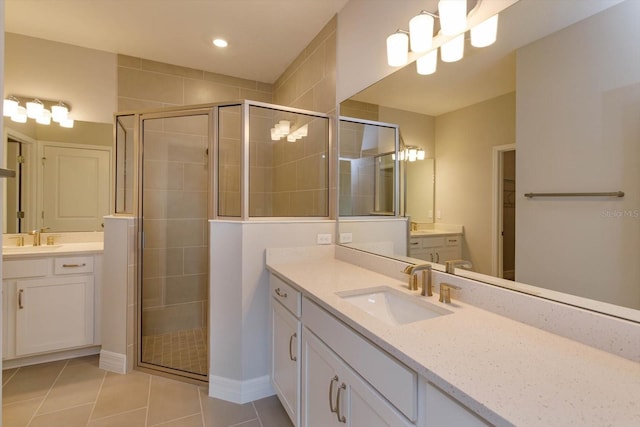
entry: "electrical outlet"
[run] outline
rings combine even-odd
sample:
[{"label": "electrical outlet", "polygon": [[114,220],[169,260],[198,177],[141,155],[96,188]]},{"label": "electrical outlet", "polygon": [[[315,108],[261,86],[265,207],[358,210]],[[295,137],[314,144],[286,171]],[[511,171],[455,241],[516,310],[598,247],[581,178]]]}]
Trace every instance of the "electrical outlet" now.
[{"label": "electrical outlet", "polygon": [[441,212],[440,210],[436,210],[436,219],[441,219],[442,217]]},{"label": "electrical outlet", "polygon": [[339,240],[340,238],[340,243],[350,243],[353,241],[352,234],[353,233],[340,233]]},{"label": "electrical outlet", "polygon": [[317,234],[317,244],[322,245],[327,244],[331,244],[332,236],[331,234]]}]

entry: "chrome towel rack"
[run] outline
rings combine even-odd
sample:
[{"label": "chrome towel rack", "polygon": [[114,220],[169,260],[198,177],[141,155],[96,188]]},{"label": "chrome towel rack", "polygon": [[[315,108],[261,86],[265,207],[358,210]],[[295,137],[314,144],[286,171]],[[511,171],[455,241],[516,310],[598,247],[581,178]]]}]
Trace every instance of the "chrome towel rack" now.
[{"label": "chrome towel rack", "polygon": [[556,193],[525,193],[524,196],[528,198],[541,197],[624,197],[625,193],[622,191],[618,191],[614,192],[584,192],[582,193],[578,192]]}]

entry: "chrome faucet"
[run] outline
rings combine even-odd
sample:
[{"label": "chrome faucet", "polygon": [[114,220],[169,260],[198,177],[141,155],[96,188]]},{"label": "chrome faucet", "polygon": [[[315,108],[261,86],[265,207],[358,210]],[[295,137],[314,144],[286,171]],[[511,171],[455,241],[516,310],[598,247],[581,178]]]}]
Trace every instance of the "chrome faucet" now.
[{"label": "chrome faucet", "polygon": [[469,261],[465,260],[451,260],[445,262],[445,269],[446,273],[454,274],[455,272],[455,268],[458,267],[462,267],[467,269],[471,269],[473,264]]},{"label": "chrome faucet", "polygon": [[402,272],[409,275],[408,290],[417,290],[417,278],[416,274],[419,272],[422,272],[421,283],[422,287],[421,294],[423,296],[432,296],[432,280],[431,276],[432,266],[429,264],[421,264],[417,265],[408,265]]}]

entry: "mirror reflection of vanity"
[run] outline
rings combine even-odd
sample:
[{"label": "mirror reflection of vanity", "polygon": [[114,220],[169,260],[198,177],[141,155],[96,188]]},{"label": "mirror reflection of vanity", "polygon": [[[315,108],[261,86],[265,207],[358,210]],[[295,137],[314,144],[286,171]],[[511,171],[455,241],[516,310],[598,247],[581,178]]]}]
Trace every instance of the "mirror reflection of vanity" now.
[{"label": "mirror reflection of vanity", "polygon": [[[431,139],[425,138],[428,156],[435,159],[434,222],[463,225],[462,258],[473,262],[473,271],[455,270],[457,274],[640,322],[640,269],[637,265],[637,254],[640,247],[640,119],[640,62],[635,52],[640,41],[640,30],[636,22],[640,12],[640,3],[633,0],[618,2],[564,0],[555,2],[521,0],[501,13],[496,45],[477,50],[467,44],[464,59],[451,64],[439,62],[437,72],[430,76],[419,76],[411,63],[341,104],[341,115],[347,108],[349,115],[400,124],[400,132],[405,134],[401,121],[372,116],[371,111],[393,110],[400,119],[405,112],[413,120],[420,114]],[[525,197],[525,193],[597,193],[623,191],[624,197],[597,196]],[[512,252],[515,282],[508,281],[499,253]],[[502,239],[503,225],[511,222],[515,239],[510,243]],[[412,188],[424,189],[426,195],[430,186],[407,177],[408,195]],[[397,257],[407,256],[407,248],[395,246],[394,253]],[[515,150],[515,163],[511,168],[504,164]],[[358,116],[358,111],[366,111],[367,117]]]},{"label": "mirror reflection of vanity", "polygon": [[16,171],[16,177],[6,179],[5,196],[4,233],[18,234],[41,229],[52,232],[102,231],[102,218],[110,213],[111,189],[111,156],[113,133],[111,124],[79,121],[71,129],[37,124],[31,121],[22,125],[5,119],[5,166]]}]

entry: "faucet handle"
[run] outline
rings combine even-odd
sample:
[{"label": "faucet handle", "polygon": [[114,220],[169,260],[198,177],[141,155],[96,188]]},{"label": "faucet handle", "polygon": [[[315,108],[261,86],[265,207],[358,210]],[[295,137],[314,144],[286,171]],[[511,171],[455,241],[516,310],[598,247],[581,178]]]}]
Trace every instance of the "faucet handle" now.
[{"label": "faucet handle", "polygon": [[446,304],[450,304],[451,302],[451,297],[450,293],[451,289],[453,289],[460,290],[461,288],[457,286],[447,283],[441,283],[440,285],[440,289],[439,302],[442,302]]},{"label": "faucet handle", "polygon": [[445,269],[446,273],[455,274],[455,268],[458,267],[462,267],[467,269],[471,269],[473,264],[469,261],[460,259],[458,260],[450,260],[445,262]]},{"label": "faucet handle", "polygon": [[41,233],[45,233],[46,231],[50,230],[50,227],[41,227],[40,230]]}]

